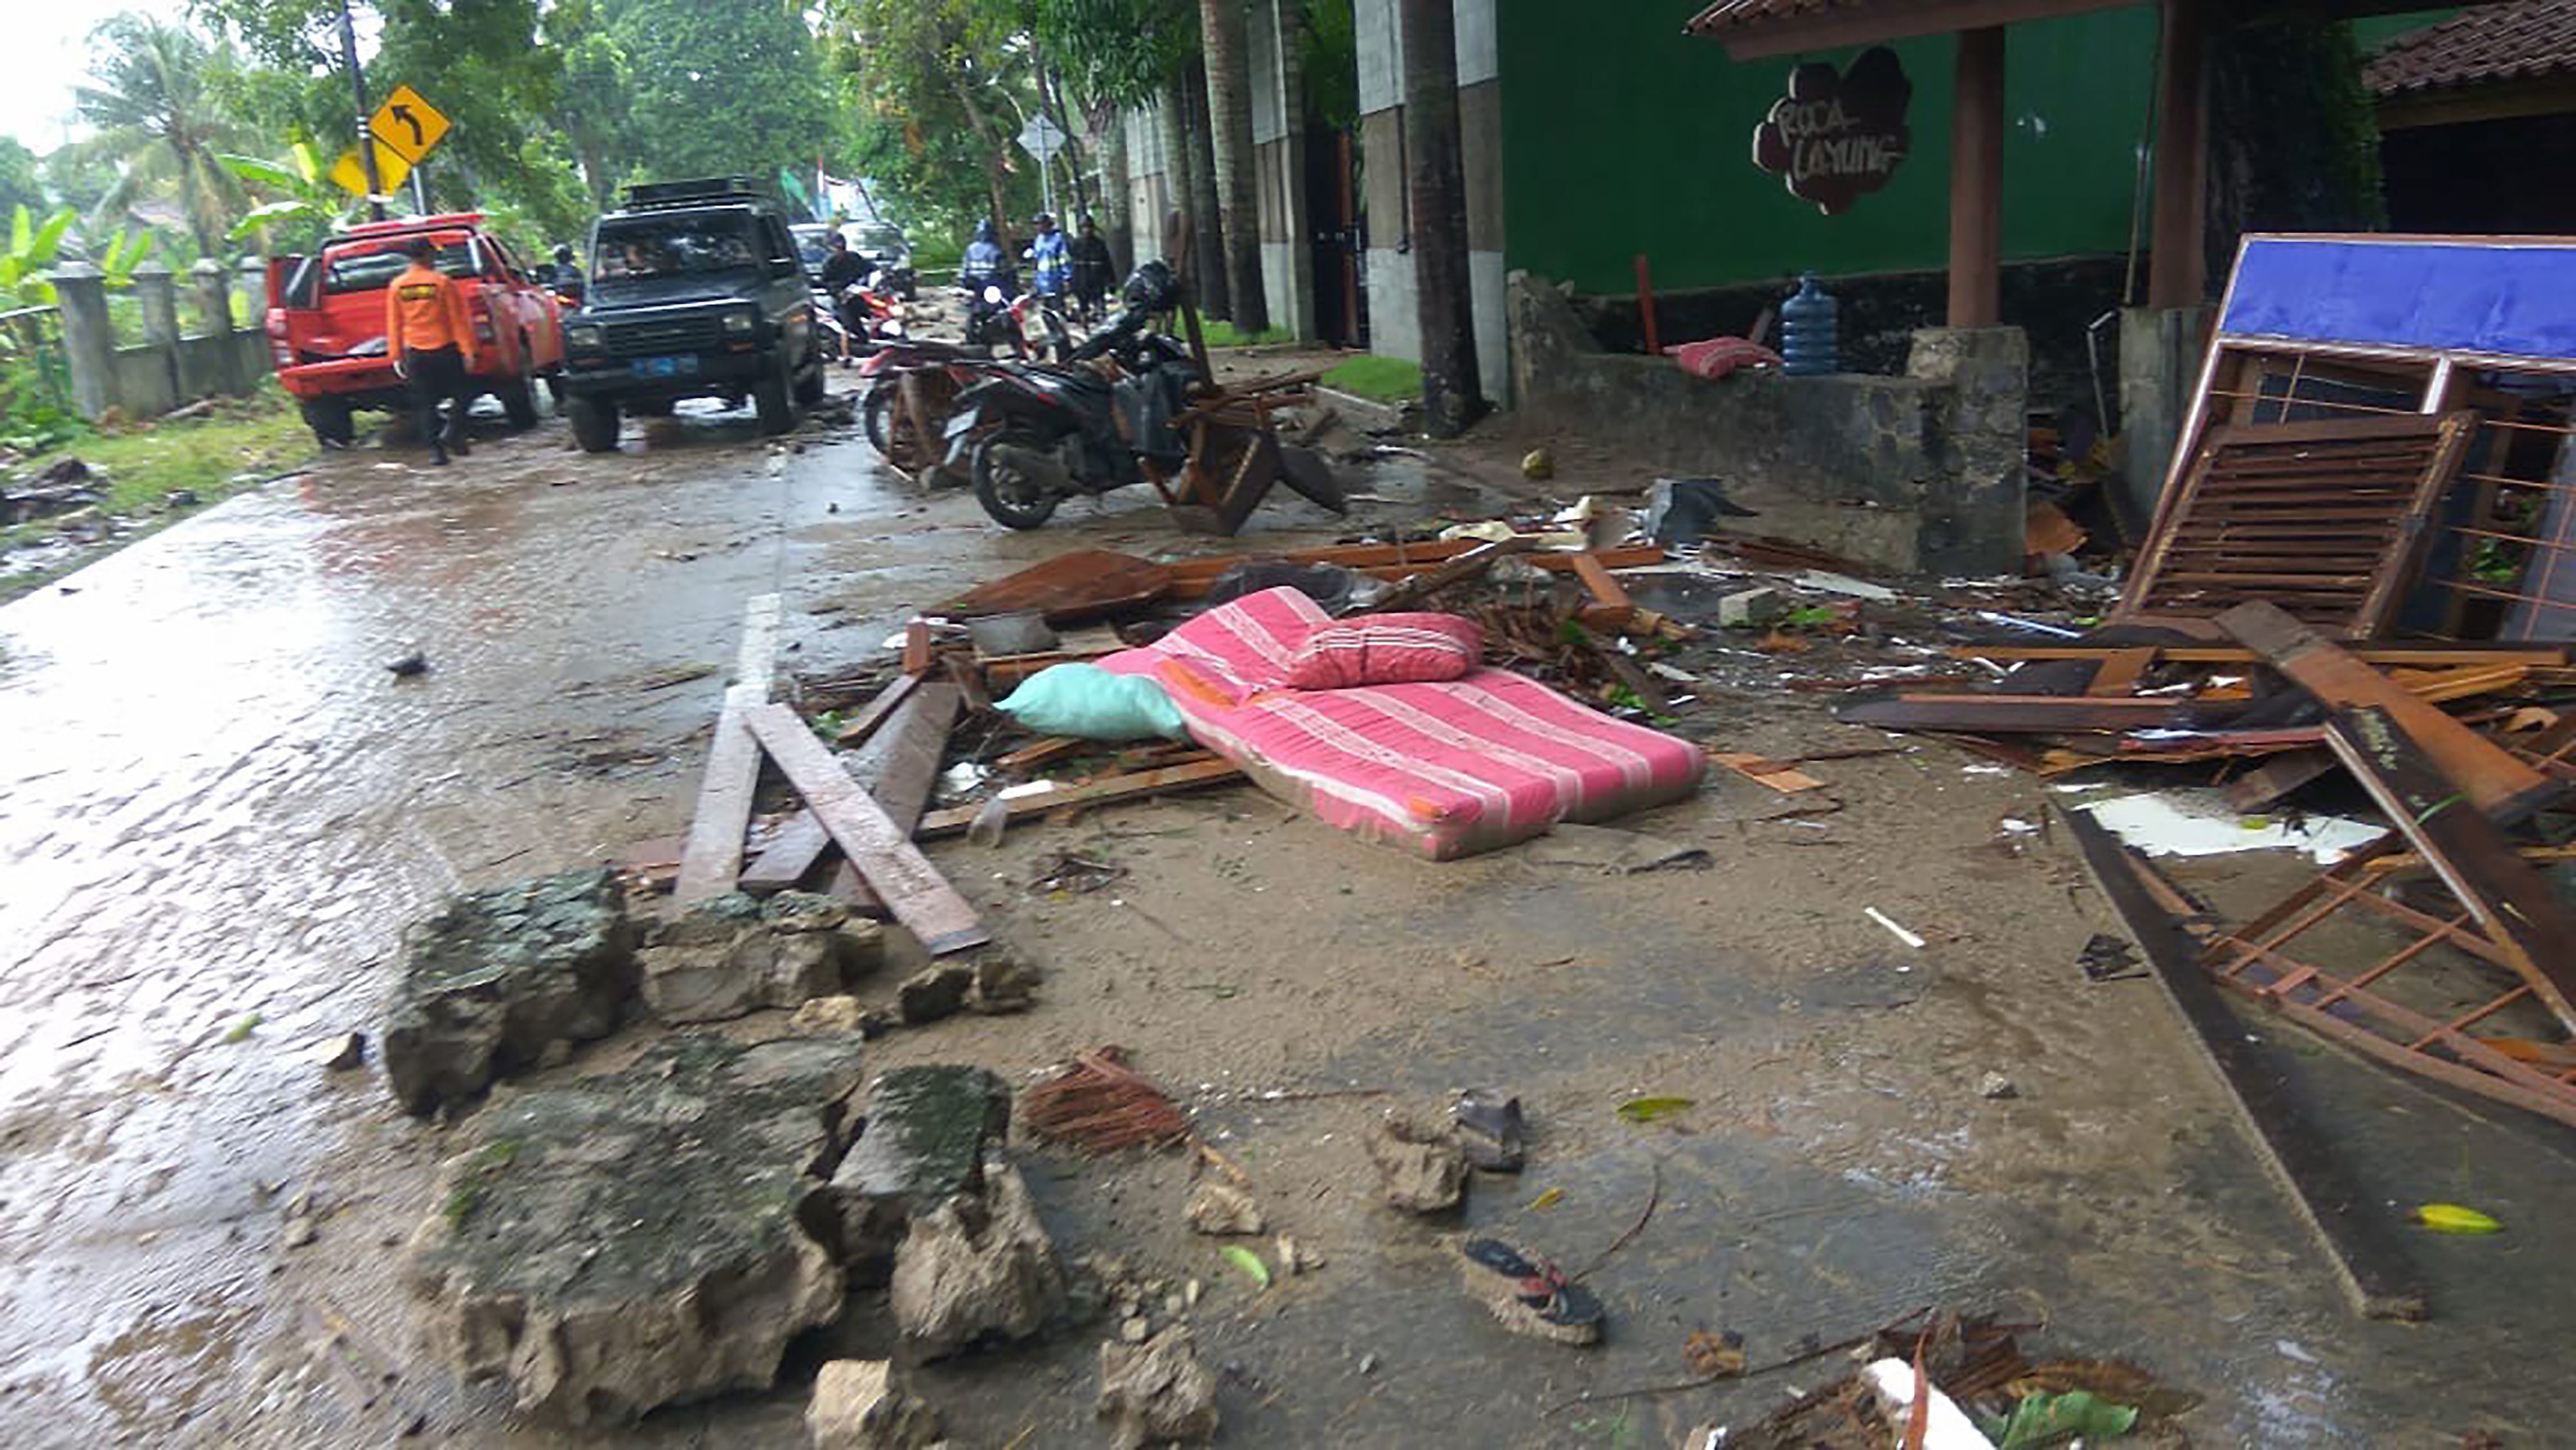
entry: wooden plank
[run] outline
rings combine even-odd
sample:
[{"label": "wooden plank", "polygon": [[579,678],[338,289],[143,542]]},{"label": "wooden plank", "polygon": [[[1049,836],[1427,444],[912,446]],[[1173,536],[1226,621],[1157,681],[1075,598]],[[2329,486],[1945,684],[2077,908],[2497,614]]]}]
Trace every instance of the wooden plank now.
[{"label": "wooden plank", "polygon": [[914,935],[930,955],[939,956],[981,945],[991,939],[973,908],[914,846],[906,833],[844,769],[798,715],[783,705],[765,704],[751,708],[745,717],[753,735],[807,802],[846,857],[885,900],[894,918]]},{"label": "wooden plank", "polygon": [[1408,609],[1442,590],[1479,576],[1506,557],[1528,552],[1529,545],[1515,539],[1487,543],[1458,556],[1434,569],[1405,580],[1376,601],[1354,612],[1360,616]]},{"label": "wooden plank", "polygon": [[754,596],[746,602],[743,632],[738,651],[735,683],[756,686],[762,700],[768,699],[775,689],[775,661],[783,617],[781,595],[772,593]]},{"label": "wooden plank", "polygon": [[1072,755],[1091,745],[1089,741],[1071,737],[1054,736],[1043,738],[1005,755],[995,762],[996,768],[1005,773],[1016,773]]},{"label": "wooden plank", "polygon": [[936,663],[937,652],[931,627],[923,620],[916,619],[907,623],[902,659],[902,670],[906,675],[919,676],[929,673]]},{"label": "wooden plank", "polygon": [[[1066,807],[1125,800],[1241,780],[1241,772],[1231,761],[1215,759],[1188,764],[1108,777],[1081,784],[1014,797],[1006,805],[1008,820],[1015,821]],[[923,816],[915,833],[918,839],[929,840],[965,833],[981,807],[963,806]]]},{"label": "wooden plank", "polygon": [[[2127,923],[2167,997],[2233,1106],[2260,1162],[2271,1172],[2315,1237],[2357,1311],[2371,1318],[2421,1319],[2427,1311],[2424,1292],[2382,1206],[2362,1191],[2331,1147],[2333,1140],[2301,1107],[2291,1085],[2261,1057],[2259,1040],[2248,1034],[2201,965],[2199,945],[2145,883],[2163,880],[2086,811],[2059,808],[2058,816],[2082,851],[2097,883]],[[2183,900],[2167,886],[2168,900]]]},{"label": "wooden plank", "polygon": [[1099,549],[1076,550],[980,585],[930,611],[958,619],[1035,610],[1051,625],[1068,626],[1152,603],[1172,585],[1173,569],[1137,556]]},{"label": "wooden plank", "polygon": [[[2567,647],[2485,646],[2471,644],[2435,647],[2361,644],[2342,644],[2345,652],[2374,665],[2434,668],[2454,666],[2518,664],[2539,669],[2565,664],[2570,656]],[[1998,661],[2062,659],[2106,660],[2132,647],[2119,645],[1998,643],[1954,645],[1949,652],[1955,658],[1985,658]],[[2258,652],[2244,646],[2171,644],[2154,646],[2168,663],[2211,664],[2253,664],[2263,662]]]},{"label": "wooden plank", "polygon": [[728,688],[709,749],[673,897],[683,906],[732,892],[740,873],[757,784],[761,754],[745,727],[747,712],[764,704],[764,691],[746,683]]},{"label": "wooden plank", "polygon": [[[849,760],[849,773],[898,827],[908,833],[917,823],[932,798],[963,693],[955,684],[935,683],[923,687],[890,724]],[[862,880],[843,894],[870,915],[883,914],[886,905]]]},{"label": "wooden plank", "polygon": [[1708,751],[1708,758],[1743,777],[1782,793],[1795,793],[1823,787],[1825,783],[1799,770],[1791,763],[1743,752]]},{"label": "wooden plank", "polygon": [[2559,900],[2547,878],[2522,859],[2499,827],[2479,811],[2456,808],[2462,791],[2390,710],[2375,705],[2336,709],[2328,730],[2328,744],[2495,943],[2507,949],[2513,968],[2568,1029],[2576,1030],[2576,913]]},{"label": "wooden plank", "polygon": [[756,895],[767,895],[796,888],[831,844],[829,835],[810,810],[801,810],[784,824],[765,849],[743,869],[736,880],[736,889]]},{"label": "wooden plank", "polygon": [[1587,552],[1572,556],[1573,570],[1594,602],[1582,611],[1583,621],[1597,628],[1620,628],[1634,615],[1634,605],[1626,590],[1609,572],[1596,556]]},{"label": "wooden plank", "polygon": [[851,748],[863,743],[910,694],[922,682],[919,676],[906,674],[898,676],[835,733],[835,742],[845,748]]},{"label": "wooden plank", "polygon": [[1838,720],[1895,729],[2045,733],[2059,731],[2119,731],[2155,727],[2185,728],[2213,723],[2219,714],[2234,715],[2242,706],[2193,706],[2186,702],[2157,699],[2116,699],[2075,696],[2021,696],[1961,694],[1914,694],[1844,703],[1835,709]]},{"label": "wooden plank", "polygon": [[2220,626],[2333,711],[2362,707],[2382,708],[2430,759],[2436,769],[2469,795],[2478,808],[2492,816],[2517,817],[2558,793],[2548,778],[2438,708],[2409,692],[2275,605],[2258,601],[2238,606],[2217,617]]},{"label": "wooden plank", "polygon": [[2098,697],[2127,697],[2133,695],[2138,681],[2157,659],[2158,649],[2152,646],[2118,650],[2103,661],[2086,690],[2087,695]]}]

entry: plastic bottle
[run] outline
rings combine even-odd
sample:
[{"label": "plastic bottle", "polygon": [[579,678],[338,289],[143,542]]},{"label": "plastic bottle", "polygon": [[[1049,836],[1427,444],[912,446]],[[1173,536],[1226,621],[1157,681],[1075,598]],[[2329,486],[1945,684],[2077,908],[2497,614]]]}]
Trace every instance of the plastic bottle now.
[{"label": "plastic bottle", "polygon": [[1802,275],[1799,288],[1781,307],[1783,372],[1793,376],[1820,376],[1839,372],[1839,301],[1821,289],[1813,272]]}]

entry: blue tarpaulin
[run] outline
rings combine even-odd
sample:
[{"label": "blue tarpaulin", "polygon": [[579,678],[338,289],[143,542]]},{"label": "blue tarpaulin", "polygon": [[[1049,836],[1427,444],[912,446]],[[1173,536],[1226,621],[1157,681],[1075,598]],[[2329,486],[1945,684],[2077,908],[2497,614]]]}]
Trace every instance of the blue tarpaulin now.
[{"label": "blue tarpaulin", "polygon": [[2252,237],[2245,244],[2222,322],[2224,333],[2318,343],[2408,348],[2576,362],[2576,242],[2457,239]]}]

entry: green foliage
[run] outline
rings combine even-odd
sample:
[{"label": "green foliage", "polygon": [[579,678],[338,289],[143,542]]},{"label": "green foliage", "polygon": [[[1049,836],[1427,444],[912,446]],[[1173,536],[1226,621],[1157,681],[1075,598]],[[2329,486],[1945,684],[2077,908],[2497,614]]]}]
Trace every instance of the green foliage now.
[{"label": "green foliage", "polygon": [[89,34],[94,59],[90,82],[75,89],[76,112],[95,129],[91,137],[66,149],[112,167],[116,177],[94,204],[93,216],[104,225],[148,195],[166,192],[182,210],[201,253],[214,255],[240,199],[239,187],[215,156],[233,145],[237,131],[207,79],[223,62],[207,39],[185,24],[127,11],[104,20]]},{"label": "green foliage", "polygon": [[827,123],[822,69],[811,33],[798,9],[769,0],[604,0],[605,38],[622,60],[629,114],[629,174],[654,178],[740,174],[772,179],[781,169],[810,174]]},{"label": "green foliage", "polygon": [[2362,57],[2350,22],[2299,15],[2266,15],[2240,22],[2212,38],[2211,94],[2212,200],[2208,243],[2214,276],[2225,277],[2241,233],[2251,231],[2371,231],[2386,225],[2375,100],[2362,80]]},{"label": "green foliage", "polygon": [[[1064,86],[1085,105],[1131,107],[1148,104],[1198,50],[1198,12],[1192,0],[1026,0],[1026,23]],[[1346,16],[1350,0],[1341,0]]]},{"label": "green foliage", "polygon": [[12,137],[0,136],[0,214],[6,214],[20,207],[42,209],[46,201],[38,159],[28,147]]},{"label": "green foliage", "polygon": [[69,207],[62,208],[39,225],[28,207],[22,203],[12,213],[8,250],[0,255],[0,291],[14,306],[50,306],[56,298],[48,272],[59,258],[62,242],[76,215]]},{"label": "green foliage", "polygon": [[1994,1436],[1999,1450],[2041,1450],[2078,1441],[2091,1445],[2123,1437],[2134,1428],[2140,1412],[2135,1408],[2110,1402],[2088,1391],[2079,1390],[2060,1395],[2035,1393],[2022,1398]]},{"label": "green foliage", "polygon": [[1310,121],[1337,130],[1355,130],[1359,116],[1356,33],[1353,0],[1308,0],[1303,12],[1304,23],[1299,38],[1306,113]]},{"label": "green foliage", "polygon": [[1231,323],[1219,320],[1207,320],[1202,323],[1203,341],[1211,348],[1269,345],[1294,341],[1294,330],[1285,328],[1270,328],[1248,335],[1237,330]]}]

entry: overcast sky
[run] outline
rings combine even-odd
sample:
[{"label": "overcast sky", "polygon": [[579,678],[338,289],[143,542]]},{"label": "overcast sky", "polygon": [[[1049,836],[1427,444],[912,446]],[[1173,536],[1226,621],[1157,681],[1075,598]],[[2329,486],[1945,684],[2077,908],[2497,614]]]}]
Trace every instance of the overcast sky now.
[{"label": "overcast sky", "polygon": [[41,154],[62,143],[73,92],[91,68],[85,36],[98,21],[125,9],[176,17],[184,7],[166,0],[23,0],[10,8],[9,39],[0,49],[0,133],[13,136]]}]

